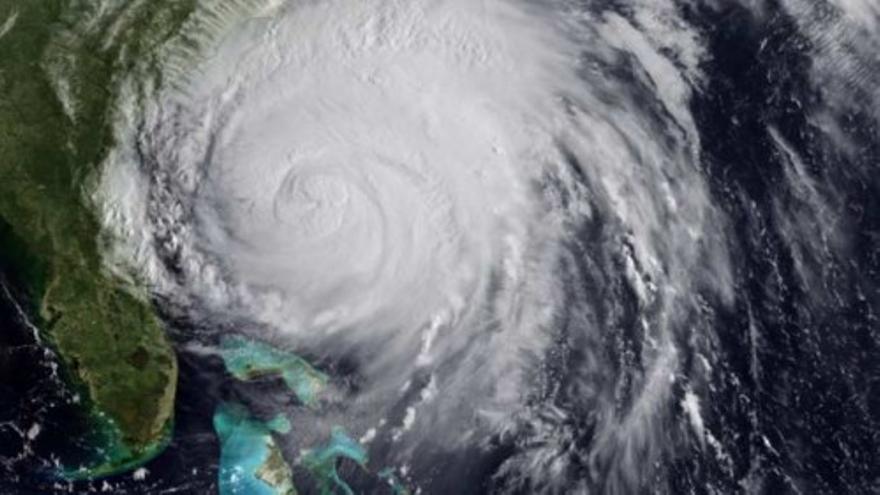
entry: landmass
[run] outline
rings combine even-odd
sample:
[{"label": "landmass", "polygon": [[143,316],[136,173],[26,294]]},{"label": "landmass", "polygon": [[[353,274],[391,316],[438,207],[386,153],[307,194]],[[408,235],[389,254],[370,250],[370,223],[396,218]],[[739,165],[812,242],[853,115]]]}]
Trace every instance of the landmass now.
[{"label": "landmass", "polygon": [[160,452],[171,434],[178,368],[173,348],[147,298],[105,273],[101,256],[101,228],[88,198],[88,188],[113,142],[112,133],[114,76],[148,51],[151,41],[183,22],[193,2],[133,2],[99,14],[94,4],[84,2],[0,0],[0,225],[0,256],[27,292],[30,317],[59,356],[70,382],[84,392],[83,406],[91,411],[103,456],[64,471],[66,475],[79,478],[98,477],[135,467]]},{"label": "landmass", "polygon": [[340,490],[347,495],[354,495],[353,491],[345,481],[341,479],[337,471],[337,460],[344,458],[350,459],[366,469],[367,453],[362,445],[348,436],[342,428],[337,426],[333,429],[330,439],[326,445],[304,452],[301,462],[312,474],[318,480],[318,489],[322,495],[331,495]]},{"label": "landmass", "polygon": [[280,416],[269,422],[263,422],[253,418],[245,407],[235,403],[226,403],[220,405],[215,413],[213,423],[221,444],[219,479],[219,495],[296,495],[297,491],[293,486],[291,469],[284,460],[279,448],[272,436],[273,432],[283,433],[289,431],[290,426],[286,419]]},{"label": "landmass", "polygon": [[224,336],[219,349],[227,370],[239,380],[246,381],[267,375],[280,375],[288,387],[304,405],[313,406],[319,393],[326,385],[327,377],[297,355],[283,351],[263,342],[236,335]]},{"label": "landmass", "polygon": [[[285,463],[280,451],[271,447],[274,443],[268,444],[269,430],[247,417],[247,409],[240,405],[222,404],[215,416],[215,429],[222,440],[221,467],[221,495],[240,493],[254,493],[272,495],[288,494],[282,491],[268,492],[265,487],[253,492],[246,491],[256,478],[276,487],[293,488],[289,466]],[[320,394],[326,387],[327,377],[296,354],[279,349],[267,343],[240,335],[229,335],[223,338],[218,349],[225,366],[232,376],[245,382],[263,376],[276,375],[282,377],[286,385],[306,407],[315,407]],[[367,452],[359,442],[351,438],[341,426],[334,426],[326,443],[304,451],[295,464],[307,470],[314,480],[320,494],[329,495],[340,492],[353,495],[353,491],[337,472],[338,460],[349,459],[367,471]],[[409,493],[393,474],[392,469],[384,469],[376,474],[387,482],[393,493],[403,495]],[[240,431],[236,436],[230,436],[230,422],[236,422]],[[278,433],[288,433],[289,425],[284,428],[268,428]],[[235,483],[229,481],[234,477]]]}]

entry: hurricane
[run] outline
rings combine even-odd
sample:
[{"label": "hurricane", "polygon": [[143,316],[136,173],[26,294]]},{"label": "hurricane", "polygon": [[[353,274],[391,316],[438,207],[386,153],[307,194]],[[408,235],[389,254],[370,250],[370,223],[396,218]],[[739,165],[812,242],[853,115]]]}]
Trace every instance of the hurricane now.
[{"label": "hurricane", "polygon": [[[877,8],[867,1],[800,2],[489,0],[200,1],[185,21],[114,78],[110,149],[84,188],[101,226],[102,269],[154,302],[184,356],[221,356],[223,335],[235,334],[294,354],[326,376],[326,389],[315,401],[290,377],[300,401],[286,402],[295,439],[276,437],[289,460],[334,434],[362,450],[366,472],[386,468],[414,493],[680,493],[693,482],[710,488],[704,493],[760,493],[780,487],[822,490],[872,482],[870,446],[855,452],[860,461],[836,482],[811,478],[805,440],[787,442],[797,429],[778,429],[755,408],[812,408],[791,388],[809,385],[794,369],[801,361],[844,382],[862,400],[846,416],[876,424],[876,358],[856,358],[858,345],[876,350],[878,334],[844,316],[878,303],[876,265],[870,191],[876,191],[877,121]],[[861,381],[845,371],[855,366],[875,380]]]}]

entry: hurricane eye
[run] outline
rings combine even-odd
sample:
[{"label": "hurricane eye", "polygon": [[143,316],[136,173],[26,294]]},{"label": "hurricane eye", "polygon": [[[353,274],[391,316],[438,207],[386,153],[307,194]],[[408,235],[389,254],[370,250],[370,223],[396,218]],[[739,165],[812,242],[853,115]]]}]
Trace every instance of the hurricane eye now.
[{"label": "hurricane eye", "polygon": [[273,213],[281,228],[290,228],[293,232],[306,238],[320,238],[333,233],[339,229],[344,222],[349,206],[349,188],[341,178],[330,175],[308,175],[304,177],[297,177],[295,171],[291,171],[281,184],[274,196],[273,203]]}]

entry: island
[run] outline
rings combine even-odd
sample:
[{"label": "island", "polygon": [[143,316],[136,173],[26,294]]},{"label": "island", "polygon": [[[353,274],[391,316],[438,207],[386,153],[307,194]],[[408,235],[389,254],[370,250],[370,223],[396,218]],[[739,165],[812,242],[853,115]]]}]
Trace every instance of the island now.
[{"label": "island", "polygon": [[287,386],[305,406],[314,406],[319,393],[326,385],[327,377],[297,355],[283,351],[261,341],[234,334],[225,336],[222,340],[219,349],[226,368],[235,378],[245,381],[268,375],[280,375]]},{"label": "island", "polygon": [[[272,480],[274,486],[293,487],[290,475],[279,451],[277,460],[272,461],[274,444],[269,441],[269,429],[278,433],[289,433],[289,426],[282,428],[267,427],[247,418],[247,410],[241,405],[221,404],[215,416],[215,429],[221,441],[221,466],[220,475],[221,495],[248,493],[272,495],[287,495],[288,491],[269,491],[264,485],[249,492],[244,487],[253,485],[255,479]],[[230,334],[222,338],[218,349],[227,371],[238,380],[247,381],[266,376],[280,376],[288,388],[305,407],[316,408],[321,392],[326,388],[328,377],[296,354],[282,350],[268,343],[242,335]],[[329,495],[340,492],[353,495],[352,490],[337,472],[338,461],[344,458],[352,461],[365,470],[368,458],[365,448],[338,426],[333,427],[328,442],[303,451],[294,464],[306,470],[315,481],[319,493]],[[387,469],[378,476],[387,480],[394,493],[407,493]],[[234,422],[242,432],[233,438],[230,434],[233,429],[228,425]],[[274,473],[269,477],[257,475],[260,471]],[[268,470],[267,465],[275,466]]]},{"label": "island", "polygon": [[214,427],[220,441],[221,449],[219,468],[219,495],[295,495],[297,492],[292,483],[292,473],[272,435],[273,432],[282,433],[290,432],[290,423],[281,415],[268,422],[263,422],[253,418],[245,407],[235,403],[224,403],[218,407],[213,419]]}]

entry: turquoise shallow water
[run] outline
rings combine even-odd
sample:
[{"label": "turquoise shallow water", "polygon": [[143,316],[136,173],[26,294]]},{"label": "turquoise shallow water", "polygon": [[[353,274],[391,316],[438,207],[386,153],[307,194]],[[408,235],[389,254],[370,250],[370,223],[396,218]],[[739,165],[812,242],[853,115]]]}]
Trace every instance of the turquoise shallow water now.
[{"label": "turquoise shallow water", "polygon": [[221,443],[219,486],[219,495],[279,495],[279,491],[256,476],[258,471],[266,462],[274,445],[273,432],[285,433],[291,428],[286,419],[280,416],[267,423],[252,418],[248,410],[241,405],[225,403],[218,407],[213,419],[214,426]]},{"label": "turquoise shallow water", "polygon": [[314,405],[318,395],[327,383],[327,376],[316,370],[303,359],[293,354],[275,348],[265,343],[253,340],[240,336],[228,336],[221,341],[220,352],[227,369],[232,375],[241,380],[249,380],[259,376],[276,374],[281,376],[287,385],[296,395],[299,400],[307,405]]},{"label": "turquoise shallow water", "polygon": [[409,495],[410,491],[403,485],[395,474],[393,468],[385,468],[376,473],[379,477],[387,482],[392,491],[392,495]]},{"label": "turquoise shallow water", "polygon": [[[220,495],[244,494],[249,495],[280,495],[275,489],[256,476],[257,471],[264,465],[274,446],[273,433],[289,433],[291,426],[282,415],[267,423],[253,419],[246,407],[236,404],[223,404],[217,411],[214,418],[215,428],[222,442]],[[220,352],[227,370],[237,379],[244,381],[267,375],[279,375],[302,403],[310,407],[316,407],[319,398],[327,383],[327,376],[315,369],[299,356],[242,336],[228,336],[221,341]],[[308,471],[322,494],[343,493],[353,495],[353,491],[337,472],[339,460],[348,459],[365,469],[368,459],[366,449],[357,441],[350,437],[342,427],[336,425],[326,443],[304,451],[297,464]],[[408,492],[397,481],[389,469],[377,475],[388,482],[395,494]]]},{"label": "turquoise shallow water", "polygon": [[353,495],[353,491],[339,476],[336,469],[338,459],[345,458],[349,459],[364,467],[367,461],[367,453],[361,444],[349,437],[341,427],[335,427],[327,444],[318,448],[308,451],[304,454],[302,462],[312,473],[318,481],[321,493],[335,493],[337,489],[349,495]]}]

